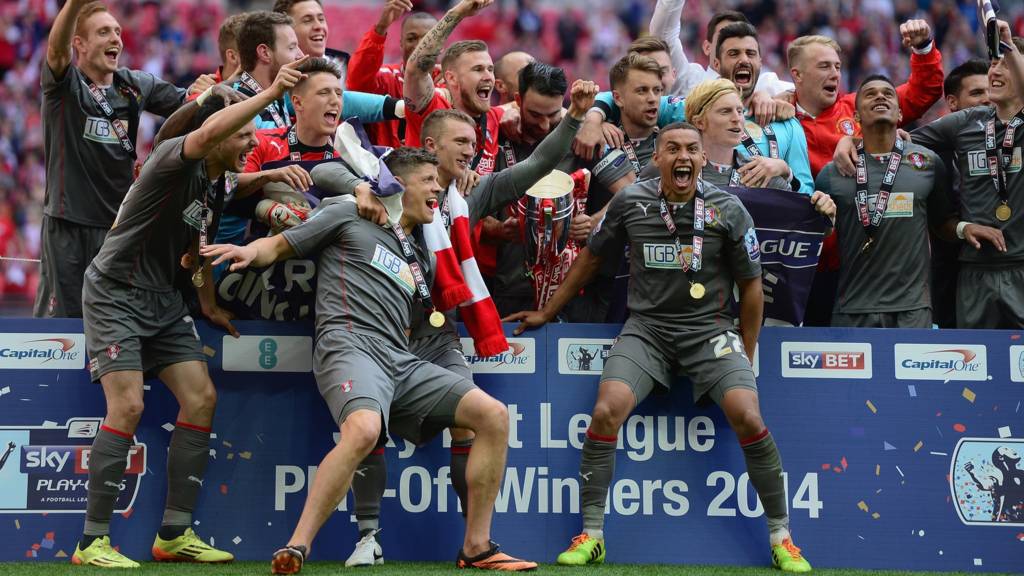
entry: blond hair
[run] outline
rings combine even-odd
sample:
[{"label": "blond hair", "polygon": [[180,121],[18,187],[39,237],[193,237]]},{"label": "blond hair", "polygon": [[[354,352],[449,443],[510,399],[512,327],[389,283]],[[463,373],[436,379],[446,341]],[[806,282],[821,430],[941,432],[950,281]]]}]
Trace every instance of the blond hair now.
[{"label": "blond hair", "polygon": [[107,7],[103,2],[97,1],[88,4],[80,9],[75,24],[74,35],[84,38],[86,34],[85,25],[89,18],[98,13],[110,13]]},{"label": "blond hair", "polygon": [[739,90],[732,81],[722,78],[702,82],[692,89],[687,96],[685,104],[685,112],[688,122],[694,122],[699,118],[722,96],[733,93],[742,98]]},{"label": "blond hair", "polygon": [[798,62],[802,55],[805,48],[813,44],[818,44],[827,46],[836,51],[837,55],[841,55],[841,49],[838,43],[834,39],[821,35],[806,35],[798,38],[791,42],[787,49],[787,58],[788,64],[791,69],[797,67]]}]

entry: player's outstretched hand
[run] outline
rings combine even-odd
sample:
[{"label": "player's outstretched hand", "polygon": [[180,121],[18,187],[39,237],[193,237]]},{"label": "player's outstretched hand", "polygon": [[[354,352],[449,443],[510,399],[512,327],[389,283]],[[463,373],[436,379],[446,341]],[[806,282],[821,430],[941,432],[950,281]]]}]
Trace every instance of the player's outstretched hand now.
[{"label": "player's outstretched hand", "polygon": [[596,97],[599,91],[598,85],[592,81],[576,79],[573,83],[570,89],[570,106],[568,111],[569,115],[579,120],[583,120],[586,113],[593,105]]},{"label": "player's outstretched hand", "polygon": [[528,329],[536,329],[546,324],[549,320],[543,311],[521,311],[502,318],[502,322],[514,322],[519,321],[520,323],[513,331],[514,335],[518,336]]},{"label": "player's outstretched hand", "polygon": [[225,107],[246,100],[247,96],[225,84],[215,84],[211,90],[211,97],[218,97],[223,100]]},{"label": "player's outstretched hand", "polygon": [[965,240],[969,242],[975,249],[981,249],[981,242],[984,241],[993,245],[999,252],[1004,253],[1007,251],[1005,239],[1001,230],[992,227],[975,224],[968,224],[963,231]]},{"label": "player's outstretched hand", "polygon": [[908,48],[917,47],[929,40],[931,33],[930,25],[924,20],[916,19],[912,19],[900,25],[900,31],[903,47]]},{"label": "player's outstretched hand", "polygon": [[230,244],[211,244],[201,249],[200,254],[205,257],[214,259],[211,265],[215,267],[224,262],[229,261],[233,262],[228,269],[231,271],[237,271],[247,268],[257,256],[257,250],[250,245],[242,246],[238,246]]},{"label": "player's outstretched hand", "polygon": [[494,4],[495,0],[461,0],[452,10],[457,12],[462,18],[466,18],[471,17],[477,14],[482,10],[490,5]]},{"label": "player's outstretched hand", "polygon": [[398,19],[404,14],[410,12],[413,8],[413,3],[409,0],[387,0],[376,27],[376,32],[381,35],[385,35],[390,25]]},{"label": "player's outstretched hand", "polygon": [[837,171],[842,175],[848,177],[853,177],[856,172],[857,155],[856,144],[852,136],[844,136],[837,143],[833,158],[834,164]]},{"label": "player's outstretched hand", "polygon": [[473,170],[467,169],[456,179],[456,187],[459,193],[464,197],[468,197],[479,183],[481,178],[479,174]]},{"label": "player's outstretched hand", "polygon": [[215,75],[209,74],[202,74],[188,87],[187,94],[190,96],[196,94],[200,94],[209,88],[217,84]]},{"label": "player's outstretched hand", "polygon": [[214,325],[220,327],[235,338],[239,338],[240,335],[236,328],[232,325],[231,320],[234,319],[234,314],[214,304],[212,307],[202,311],[205,317]]},{"label": "player's outstretched hand", "polygon": [[281,67],[278,74],[269,90],[275,99],[281,97],[292,88],[301,80],[305,78],[305,74],[295,69],[309,59],[309,55],[305,55],[298,59]]},{"label": "player's outstretched hand", "polygon": [[829,218],[834,225],[836,213],[836,205],[831,196],[821,191],[815,191],[810,197],[810,202],[817,212]]}]

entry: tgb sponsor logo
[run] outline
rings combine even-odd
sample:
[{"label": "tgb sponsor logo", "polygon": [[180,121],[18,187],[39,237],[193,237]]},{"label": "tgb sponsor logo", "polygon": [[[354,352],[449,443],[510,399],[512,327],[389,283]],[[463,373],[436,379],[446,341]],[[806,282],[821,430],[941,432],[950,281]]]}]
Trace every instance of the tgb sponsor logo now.
[{"label": "tgb sponsor logo", "polygon": [[601,375],[605,362],[615,340],[610,339],[561,338],[558,341],[558,366],[560,374],[585,375]]},{"label": "tgb sponsor logo", "polygon": [[987,380],[987,360],[986,347],[982,345],[940,344],[894,344],[895,374],[897,379],[950,381],[948,380]]},{"label": "tgb sponsor logo", "polygon": [[83,334],[23,333],[0,334],[0,369],[82,369],[85,365],[85,339]]},{"label": "tgb sponsor logo", "polygon": [[992,526],[1024,526],[1024,464],[1021,460],[1024,453],[1024,439],[1000,438],[961,438],[955,447],[950,464],[949,480],[953,504],[962,523],[969,525]]},{"label": "tgb sponsor logo", "polygon": [[461,340],[466,360],[473,373],[534,373],[536,369],[536,346],[534,338],[508,338],[509,349],[495,356],[485,357],[477,355],[473,346],[472,338],[462,338]]},{"label": "tgb sponsor logo", "polygon": [[870,379],[872,375],[872,346],[868,343],[806,342],[783,342],[781,346],[781,364],[783,377],[802,378]]},{"label": "tgb sponsor logo", "polygon": [[[100,427],[102,420],[98,418],[71,418],[63,426],[48,421],[39,426],[0,426],[0,513],[80,513],[86,510],[89,464],[92,442]],[[125,474],[120,484],[113,486],[120,490],[115,506],[116,512],[123,512],[131,508],[138,493],[141,479],[146,474],[146,444],[135,442],[129,449]]]},{"label": "tgb sponsor logo", "polygon": [[1018,345],[1010,346],[1009,351],[1010,379],[1014,382],[1024,382],[1024,346]]}]

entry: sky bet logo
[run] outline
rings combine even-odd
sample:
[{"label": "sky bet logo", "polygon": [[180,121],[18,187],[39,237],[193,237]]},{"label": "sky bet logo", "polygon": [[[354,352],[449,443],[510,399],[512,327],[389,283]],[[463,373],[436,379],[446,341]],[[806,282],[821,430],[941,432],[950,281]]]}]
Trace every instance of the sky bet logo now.
[{"label": "sky bet logo", "polygon": [[871,345],[867,343],[787,342],[783,342],[781,364],[783,377],[801,378],[848,379],[867,379],[872,378]]},{"label": "sky bet logo", "polygon": [[[59,475],[65,477],[71,474],[88,474],[89,458],[91,451],[91,447],[86,445],[66,446],[25,445],[21,447],[21,472],[27,474]],[[126,474],[142,474],[145,468],[145,445],[134,445],[129,449],[128,463]]]}]

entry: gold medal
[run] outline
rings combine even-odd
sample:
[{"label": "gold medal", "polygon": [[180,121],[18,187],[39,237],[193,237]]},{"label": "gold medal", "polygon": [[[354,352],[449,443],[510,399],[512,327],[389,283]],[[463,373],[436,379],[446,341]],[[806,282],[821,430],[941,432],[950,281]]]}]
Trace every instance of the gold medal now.
[{"label": "gold medal", "polygon": [[694,300],[699,300],[703,298],[706,292],[706,290],[703,284],[695,282],[691,284],[689,293]]},{"label": "gold medal", "polygon": [[870,238],[863,244],[861,251],[861,253],[866,253],[870,252],[873,247],[873,238],[868,237]]},{"label": "gold medal", "polygon": [[430,325],[436,328],[442,327],[445,323],[446,319],[443,313],[440,312],[435,309],[430,313],[429,317],[429,321]]},{"label": "gold medal", "polygon": [[998,220],[1002,222],[1005,222],[1011,218],[1012,212],[1011,208],[1009,207],[1007,203],[1002,203],[996,208],[995,215]]},{"label": "gold medal", "polygon": [[192,275],[191,280],[192,284],[197,288],[199,288],[203,286],[205,282],[203,276],[202,269],[199,269]]}]

